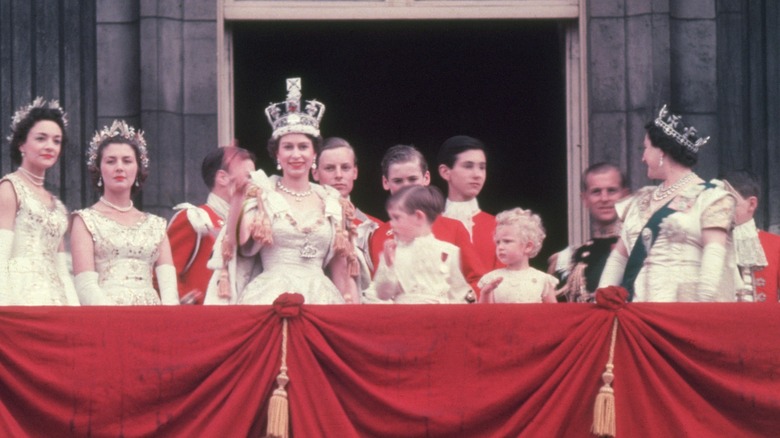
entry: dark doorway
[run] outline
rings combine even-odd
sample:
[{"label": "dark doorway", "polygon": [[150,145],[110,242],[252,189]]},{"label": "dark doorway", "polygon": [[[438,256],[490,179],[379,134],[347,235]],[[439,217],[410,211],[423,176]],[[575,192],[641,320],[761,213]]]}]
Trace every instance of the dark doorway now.
[{"label": "dark doorway", "polygon": [[321,128],[323,135],[345,137],[358,152],[360,175],[351,198],[362,209],[381,218],[386,218],[379,162],[385,150],[395,144],[415,144],[428,158],[434,183],[446,191],[436,169],[435,157],[440,144],[451,135],[463,134],[479,138],[489,146],[487,183],[479,199],[482,209],[493,214],[515,206],[532,209],[541,215],[548,234],[541,254],[532,263],[543,268],[547,256],[567,244],[567,212],[565,70],[562,30],[556,21],[502,20],[462,20],[454,21],[340,21],[250,22],[232,23],[234,51],[234,78],[236,134],[240,145],[254,150],[260,159],[259,165],[268,172],[276,172],[264,146],[271,132],[263,111],[267,105],[286,98],[285,78],[302,77],[303,99],[316,99],[327,105]]}]

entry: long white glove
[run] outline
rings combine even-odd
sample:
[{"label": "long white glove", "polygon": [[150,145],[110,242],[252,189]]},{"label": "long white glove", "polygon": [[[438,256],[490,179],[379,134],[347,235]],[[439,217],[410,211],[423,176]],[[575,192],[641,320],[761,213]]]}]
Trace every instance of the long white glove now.
[{"label": "long white glove", "polygon": [[98,283],[98,273],[94,271],[85,271],[75,276],[75,287],[79,300],[82,305],[111,305],[114,303],[111,303],[102,291]]},{"label": "long white glove", "polygon": [[610,286],[619,286],[623,279],[628,258],[617,250],[613,250],[607,260],[601,276],[598,287],[600,288]]},{"label": "long white glove", "polygon": [[177,283],[177,279],[175,267],[169,264],[160,265],[155,268],[155,272],[157,276],[157,280],[163,305],[176,305],[180,304]]},{"label": "long white glove", "polygon": [[703,249],[701,266],[699,274],[698,293],[693,298],[694,301],[716,301],[719,294],[720,282],[723,272],[726,256],[726,247],[720,243],[713,242],[705,245]]},{"label": "long white glove", "polygon": [[0,305],[9,305],[11,301],[9,294],[10,293],[8,279],[8,263],[12,251],[14,236],[14,232],[6,229],[0,229]]},{"label": "long white glove", "polygon": [[76,306],[80,305],[79,298],[76,291],[70,271],[67,254],[64,252],[58,252],[56,261],[58,274],[63,284],[65,291],[68,306]]}]

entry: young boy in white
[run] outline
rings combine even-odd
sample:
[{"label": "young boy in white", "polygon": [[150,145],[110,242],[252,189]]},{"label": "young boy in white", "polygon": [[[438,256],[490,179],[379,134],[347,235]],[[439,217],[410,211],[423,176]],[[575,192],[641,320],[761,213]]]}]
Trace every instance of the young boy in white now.
[{"label": "young boy in white", "polygon": [[385,243],[374,280],[376,295],[382,300],[387,300],[395,303],[412,304],[465,303],[471,290],[460,269],[460,258],[458,246],[436,239],[431,232],[431,225],[443,209],[444,201],[442,194],[435,186],[406,186],[391,195],[386,204],[394,239],[388,239]]},{"label": "young boy in white", "polygon": [[482,292],[480,303],[556,303],[555,288],[559,279],[529,266],[529,260],[538,254],[546,235],[539,216],[528,210],[516,208],[497,214],[495,237],[497,257],[507,267],[494,270],[483,276],[479,283]]}]

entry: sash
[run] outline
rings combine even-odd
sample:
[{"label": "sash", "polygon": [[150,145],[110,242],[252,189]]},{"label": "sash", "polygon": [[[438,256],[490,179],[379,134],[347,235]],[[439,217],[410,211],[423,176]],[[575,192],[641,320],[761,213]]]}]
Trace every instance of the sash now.
[{"label": "sash", "polygon": [[[628,259],[621,286],[627,290],[629,294],[626,302],[632,302],[634,295],[634,284],[639,272],[643,265],[649,250],[656,241],[660,228],[661,222],[667,217],[677,211],[669,207],[671,200],[652,215],[642,229]],[[649,247],[646,248],[642,236],[647,228],[652,234]]]}]

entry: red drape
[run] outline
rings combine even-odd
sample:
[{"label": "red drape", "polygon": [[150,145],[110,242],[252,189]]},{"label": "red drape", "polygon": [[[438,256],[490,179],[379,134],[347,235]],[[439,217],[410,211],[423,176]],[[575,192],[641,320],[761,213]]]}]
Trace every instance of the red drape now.
[{"label": "red drape", "polygon": [[[617,311],[581,304],[390,306],[302,306],[299,316],[289,316],[288,363],[291,431],[294,437],[511,437],[589,437],[595,399],[607,359],[613,318],[620,320],[614,359],[617,437],[674,437],[777,436],[780,426],[780,341],[780,307],[745,304],[630,304]],[[270,306],[188,307],[3,308],[0,312],[0,436],[264,436],[268,401],[279,369],[282,332],[280,318]]]}]

